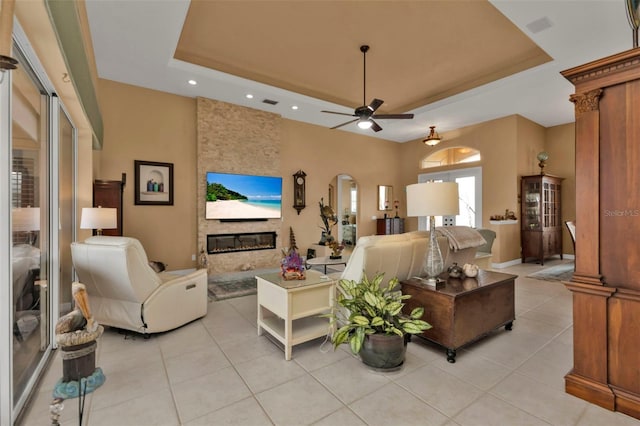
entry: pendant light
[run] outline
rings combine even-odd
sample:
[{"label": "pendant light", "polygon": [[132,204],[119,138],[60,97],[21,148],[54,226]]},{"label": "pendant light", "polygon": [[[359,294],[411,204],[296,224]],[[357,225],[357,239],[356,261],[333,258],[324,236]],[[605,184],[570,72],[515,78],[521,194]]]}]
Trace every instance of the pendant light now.
[{"label": "pendant light", "polygon": [[426,139],[422,140],[425,144],[430,146],[434,146],[440,143],[441,139],[439,135],[435,130],[435,126],[430,126],[430,132]]}]

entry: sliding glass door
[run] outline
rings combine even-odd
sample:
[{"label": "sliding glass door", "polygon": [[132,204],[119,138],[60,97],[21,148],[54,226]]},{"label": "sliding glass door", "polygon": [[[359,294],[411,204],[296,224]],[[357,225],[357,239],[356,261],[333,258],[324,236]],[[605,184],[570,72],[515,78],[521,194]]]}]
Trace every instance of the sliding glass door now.
[{"label": "sliding glass door", "polygon": [[12,318],[13,338],[12,344],[13,404],[17,405],[28,389],[29,384],[51,343],[48,290],[50,269],[49,218],[49,122],[49,97],[24,56],[16,49],[16,56],[20,65],[12,74],[12,119],[11,188],[12,226],[12,265],[13,281]]},{"label": "sliding glass door", "polygon": [[75,213],[76,129],[55,94],[51,84],[18,26],[13,54],[18,61],[18,69],[0,73],[0,145],[2,152],[0,159],[0,237],[0,279],[0,318],[0,424],[13,424],[26,403],[45,368],[53,347],[53,328],[59,313],[71,310],[70,286],[73,279],[70,244],[75,237]]},{"label": "sliding glass door", "polygon": [[57,174],[58,183],[52,189],[57,190],[59,203],[58,209],[59,215],[58,219],[59,227],[57,246],[59,255],[59,285],[57,289],[57,295],[59,315],[63,315],[71,311],[72,305],[71,285],[74,279],[71,255],[71,244],[75,239],[75,213],[76,199],[75,195],[76,131],[72,122],[61,105],[57,101],[53,103],[58,109],[58,143]]}]

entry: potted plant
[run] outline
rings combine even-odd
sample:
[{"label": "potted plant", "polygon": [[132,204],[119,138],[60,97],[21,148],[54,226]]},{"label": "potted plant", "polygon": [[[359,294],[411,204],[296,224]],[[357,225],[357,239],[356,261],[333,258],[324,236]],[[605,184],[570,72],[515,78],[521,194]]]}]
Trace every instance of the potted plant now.
[{"label": "potted plant", "polygon": [[339,327],[332,337],[332,342],[335,350],[340,344],[349,343],[352,353],[359,354],[364,363],[374,368],[387,369],[398,367],[403,363],[409,334],[420,334],[432,326],[421,319],[425,308],[417,307],[408,315],[403,314],[402,309],[404,305],[403,301],[411,297],[411,295],[403,295],[397,288],[398,278],[391,279],[386,287],[380,287],[385,273],[379,273],[370,281],[365,273],[359,282],[351,280],[340,280],[338,284],[337,306],[328,316],[331,320],[331,324]]}]

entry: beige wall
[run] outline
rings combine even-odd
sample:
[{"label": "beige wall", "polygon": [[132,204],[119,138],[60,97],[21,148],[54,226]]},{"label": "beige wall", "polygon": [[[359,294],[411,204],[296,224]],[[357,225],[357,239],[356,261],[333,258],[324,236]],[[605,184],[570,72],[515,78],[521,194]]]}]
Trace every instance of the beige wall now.
[{"label": "beige wall", "polygon": [[[464,167],[481,165],[483,169],[483,227],[494,229],[498,234],[494,247],[494,262],[501,263],[520,259],[519,225],[489,225],[489,216],[503,213],[507,209],[519,212],[519,177],[523,174],[535,173],[537,168],[536,154],[545,148],[550,154],[547,172],[565,177],[572,176],[573,124],[546,129],[520,116],[514,115],[440,134],[444,141],[435,147],[427,147],[419,139],[402,144],[276,117],[280,127],[280,174],[283,178],[283,217],[280,228],[280,244],[288,244],[289,226],[293,228],[299,248],[304,252],[320,239],[320,222],[318,203],[323,196],[327,201],[329,185],[339,173],[351,175],[358,186],[359,210],[356,216],[359,236],[375,234],[375,221],[371,217],[382,217],[384,212],[377,210],[377,184],[393,185],[395,199],[400,201],[400,217],[406,216],[405,185],[417,182],[421,160],[433,152],[450,147],[467,146],[481,151],[482,159],[479,163],[468,163]],[[105,124],[105,146],[99,160],[100,179],[118,179],[123,171],[127,173],[128,183],[125,189],[125,234],[140,238],[151,257],[166,261],[172,270],[196,266],[191,258],[205,241],[198,239],[197,224],[204,212],[198,206],[198,186],[205,177],[196,174],[196,100],[130,86],[102,79],[100,96]],[[176,175],[176,197],[174,206],[133,206],[133,163],[134,159],[174,163]],[[307,174],[306,207],[298,215],[293,207],[293,174],[301,169]],[[233,106],[245,123],[253,117],[263,117],[265,112]],[[238,115],[231,114],[221,118],[222,123],[238,129]],[[406,218],[406,230],[417,230],[417,218]],[[254,165],[246,170],[263,171],[259,156],[253,156]],[[567,184],[562,198],[571,197],[572,186]],[[567,202],[562,217],[573,213]],[[431,172],[455,168],[455,166],[427,169]],[[211,171],[225,171],[211,163]]]},{"label": "beige wall", "polygon": [[[145,248],[149,259],[167,262],[169,269],[180,269],[193,267],[192,254],[197,254],[196,235],[196,100],[106,80],[100,79],[98,92],[105,128],[103,149],[100,153],[99,172],[93,178],[108,180],[120,180],[122,172],[127,174],[123,197],[123,225],[124,235],[138,238]],[[174,206],[134,205],[134,160],[139,160],[174,163]]]}]

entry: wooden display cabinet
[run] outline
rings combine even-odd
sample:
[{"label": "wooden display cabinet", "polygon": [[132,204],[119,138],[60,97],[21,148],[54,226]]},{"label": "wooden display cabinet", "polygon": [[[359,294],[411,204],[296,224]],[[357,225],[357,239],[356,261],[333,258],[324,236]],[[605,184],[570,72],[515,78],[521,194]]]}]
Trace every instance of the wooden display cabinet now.
[{"label": "wooden display cabinet", "polygon": [[561,207],[561,184],[562,178],[548,175],[522,176],[521,185],[521,254],[523,263],[529,258],[536,258],[540,264],[544,264],[544,259],[558,254],[562,260],[562,230]]}]

